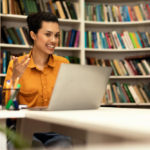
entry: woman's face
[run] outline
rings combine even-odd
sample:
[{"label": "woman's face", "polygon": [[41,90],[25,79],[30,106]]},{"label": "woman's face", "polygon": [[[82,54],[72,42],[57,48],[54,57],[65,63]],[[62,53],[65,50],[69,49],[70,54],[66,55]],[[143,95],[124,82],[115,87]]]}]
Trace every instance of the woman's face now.
[{"label": "woman's face", "polygon": [[49,22],[43,21],[41,25],[41,27],[38,31],[37,34],[32,33],[35,35],[31,36],[34,41],[34,46],[38,51],[48,54],[53,54],[55,47],[58,46],[60,33],[59,26],[59,24],[54,22]]}]

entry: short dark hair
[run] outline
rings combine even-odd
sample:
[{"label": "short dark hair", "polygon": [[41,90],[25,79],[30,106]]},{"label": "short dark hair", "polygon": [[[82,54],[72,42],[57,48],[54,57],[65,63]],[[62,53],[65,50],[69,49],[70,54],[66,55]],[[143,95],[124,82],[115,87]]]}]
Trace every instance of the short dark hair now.
[{"label": "short dark hair", "polygon": [[[53,22],[55,22],[59,24],[58,18],[52,13],[48,12],[37,12],[39,13],[35,13],[28,15],[27,19],[27,23],[29,32],[29,34],[31,30],[32,31],[36,34],[41,27],[42,23],[42,21]],[[33,42],[33,41],[31,38],[32,42]]]}]

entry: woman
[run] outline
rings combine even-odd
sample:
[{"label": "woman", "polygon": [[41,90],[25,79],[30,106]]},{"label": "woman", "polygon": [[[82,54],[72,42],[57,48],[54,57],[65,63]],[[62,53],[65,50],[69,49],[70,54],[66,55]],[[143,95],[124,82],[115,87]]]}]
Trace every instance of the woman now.
[{"label": "woman", "polygon": [[[56,16],[48,12],[42,12],[34,14],[28,16],[27,21],[30,36],[33,43],[33,47],[29,54],[24,56],[17,57],[13,57],[9,64],[4,84],[4,89],[7,85],[7,81],[10,80],[12,81],[12,87],[19,78],[19,82],[21,86],[18,96],[19,104],[23,104],[28,105],[28,107],[44,106],[48,106],[49,102],[55,83],[56,79],[61,63],[70,63],[67,59],[63,57],[53,55],[55,47],[58,46],[60,33],[59,25],[58,20]],[[43,145],[48,146],[63,146],[67,147],[71,145],[70,137],[65,136],[54,133],[35,133],[33,142],[35,146]],[[5,99],[6,103],[7,103],[8,99]]]},{"label": "woman", "polygon": [[[53,55],[55,47],[58,46],[60,33],[59,25],[58,20],[56,16],[50,13],[42,12],[43,13],[39,13],[33,14],[28,16],[27,21],[30,36],[33,42],[33,47],[29,54],[24,56],[17,57],[13,57],[13,58],[8,67],[7,73],[4,84],[4,87],[6,87],[6,81],[11,80],[13,85],[18,78],[21,85],[20,91],[18,95],[19,103],[19,104],[23,104],[28,105],[28,107],[44,106],[48,106],[49,102],[55,83],[56,79],[61,63],[69,63],[68,60],[63,57]],[[6,104],[8,100],[7,98],[6,102]]]}]

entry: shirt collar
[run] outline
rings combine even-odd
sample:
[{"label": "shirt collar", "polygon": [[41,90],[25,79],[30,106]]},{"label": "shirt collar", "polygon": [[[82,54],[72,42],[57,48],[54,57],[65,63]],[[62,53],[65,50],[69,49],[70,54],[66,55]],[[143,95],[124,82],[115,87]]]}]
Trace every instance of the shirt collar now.
[{"label": "shirt collar", "polygon": [[[36,66],[33,60],[32,53],[32,49],[29,53],[30,61],[28,67],[32,68],[36,68]],[[50,55],[48,63],[48,66],[53,67],[55,67],[55,63],[54,56],[52,55]]]},{"label": "shirt collar", "polygon": [[51,55],[50,55],[48,63],[48,66],[53,67],[55,67],[55,59],[53,54]]}]

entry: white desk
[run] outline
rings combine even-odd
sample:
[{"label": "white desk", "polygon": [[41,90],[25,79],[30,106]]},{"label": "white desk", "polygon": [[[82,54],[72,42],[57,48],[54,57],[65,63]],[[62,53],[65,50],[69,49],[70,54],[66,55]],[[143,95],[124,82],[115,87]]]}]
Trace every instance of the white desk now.
[{"label": "white desk", "polygon": [[[79,130],[81,134],[77,134],[81,137],[83,132],[85,138],[86,138],[87,142],[94,142],[94,143],[98,142],[103,141],[104,137],[109,143],[109,138],[113,139],[113,138],[119,141],[119,139],[125,139],[141,141],[149,141],[150,139],[150,111],[149,109],[145,109],[115,108],[101,108],[98,110],[94,110],[72,111],[38,111],[24,110],[11,112],[9,111],[1,111],[0,115],[1,123],[5,124],[5,119],[14,117],[17,118],[23,118],[20,125],[20,131],[23,135],[27,133],[27,131],[31,134],[34,127],[32,126],[33,120],[52,124],[60,125],[60,127],[64,126],[68,135],[75,130],[75,131]],[[71,128],[71,130],[68,129]],[[3,150],[5,150],[4,147]]]}]

